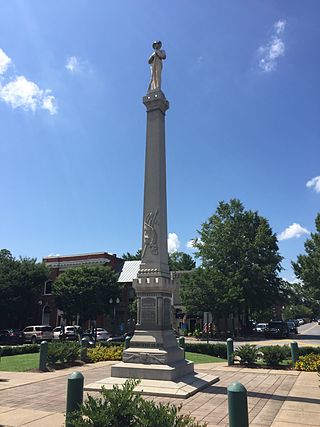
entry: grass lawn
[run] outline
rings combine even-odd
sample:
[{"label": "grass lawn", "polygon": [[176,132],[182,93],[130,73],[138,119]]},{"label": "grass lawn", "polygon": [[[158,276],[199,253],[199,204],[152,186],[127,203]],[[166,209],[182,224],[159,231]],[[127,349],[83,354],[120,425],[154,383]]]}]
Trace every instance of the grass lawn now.
[{"label": "grass lawn", "polygon": [[39,353],[33,353],[29,354],[26,354],[10,356],[1,357],[0,364],[0,371],[12,371],[21,372],[39,367]]},{"label": "grass lawn", "polygon": [[198,364],[203,363],[223,362],[227,362],[225,361],[227,360],[216,357],[204,354],[193,353],[191,352],[186,352],[185,355],[186,359]]}]

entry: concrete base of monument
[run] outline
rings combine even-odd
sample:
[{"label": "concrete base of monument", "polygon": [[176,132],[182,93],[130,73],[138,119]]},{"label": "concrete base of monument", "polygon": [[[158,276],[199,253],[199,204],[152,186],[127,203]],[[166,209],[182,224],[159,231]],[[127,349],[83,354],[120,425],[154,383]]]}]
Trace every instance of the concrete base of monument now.
[{"label": "concrete base of monument", "polygon": [[165,364],[153,364],[122,362],[116,364],[111,367],[111,377],[122,378],[149,379],[153,380],[174,381],[177,379],[194,373],[194,363],[187,360],[183,359],[169,365]]},{"label": "concrete base of monument", "polygon": [[[134,391],[143,395],[156,396],[170,397],[186,399],[191,396],[213,384],[219,381],[219,377],[213,375],[209,373],[201,372],[203,373],[195,373],[187,375],[174,381],[161,380],[145,379],[140,380],[139,384],[135,387]],[[121,387],[129,378],[109,377],[85,386],[84,391],[93,391],[97,392],[101,391],[102,387],[106,389],[112,389],[114,385]]]}]

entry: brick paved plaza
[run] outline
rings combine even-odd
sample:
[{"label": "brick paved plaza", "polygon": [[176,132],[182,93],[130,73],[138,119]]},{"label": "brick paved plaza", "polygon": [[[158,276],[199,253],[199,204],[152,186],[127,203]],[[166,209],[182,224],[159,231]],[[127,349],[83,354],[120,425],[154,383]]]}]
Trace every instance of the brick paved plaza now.
[{"label": "brick paved plaza", "polygon": [[[228,425],[227,404],[227,386],[234,381],[239,381],[245,385],[248,391],[248,398],[250,426],[271,426],[275,427],[296,426],[320,426],[320,396],[319,379],[316,373],[228,367],[221,364],[206,364],[196,365],[196,371],[209,371],[219,376],[220,381],[186,400],[166,398],[154,398],[155,401],[170,402],[176,404],[182,404],[182,413],[189,413],[197,419],[208,423],[208,427]],[[69,369],[50,373],[28,373],[0,372],[0,426],[41,426],[52,427],[64,425],[64,415],[66,400],[67,377],[75,369]],[[93,365],[85,366],[79,369],[85,377],[85,383],[93,382],[109,375],[112,362],[103,362]]]}]

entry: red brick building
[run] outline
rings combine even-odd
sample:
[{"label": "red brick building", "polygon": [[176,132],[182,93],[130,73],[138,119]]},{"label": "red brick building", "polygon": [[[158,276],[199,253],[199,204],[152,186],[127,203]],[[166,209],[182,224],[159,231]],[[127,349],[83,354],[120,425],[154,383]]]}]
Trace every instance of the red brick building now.
[{"label": "red brick building", "polygon": [[[60,256],[52,256],[44,257],[43,261],[51,271],[50,279],[44,283],[41,297],[38,302],[39,304],[39,311],[38,316],[40,324],[49,324],[54,327],[61,324],[63,317],[63,312],[57,308],[52,291],[52,285],[55,279],[65,270],[69,268],[73,268],[83,266],[101,265],[110,267],[117,273],[121,273],[124,261],[115,254],[110,254],[106,252],[98,252],[85,254]],[[127,287],[123,287],[122,294],[119,302],[114,309],[114,319],[108,319],[104,317],[97,319],[99,326],[110,327],[110,320],[114,323],[126,322],[127,318],[128,298],[128,291]],[[73,319],[77,325],[79,319]]]}]

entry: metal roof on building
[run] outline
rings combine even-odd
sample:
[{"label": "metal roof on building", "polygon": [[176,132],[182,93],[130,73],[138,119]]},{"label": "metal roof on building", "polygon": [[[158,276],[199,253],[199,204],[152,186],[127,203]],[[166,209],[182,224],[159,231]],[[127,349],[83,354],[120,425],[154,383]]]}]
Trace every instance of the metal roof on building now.
[{"label": "metal roof on building", "polygon": [[139,260],[133,260],[131,261],[125,261],[122,270],[118,279],[119,284],[120,283],[126,283],[131,282],[138,277],[137,276],[140,267],[141,261]]}]

